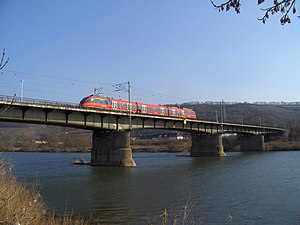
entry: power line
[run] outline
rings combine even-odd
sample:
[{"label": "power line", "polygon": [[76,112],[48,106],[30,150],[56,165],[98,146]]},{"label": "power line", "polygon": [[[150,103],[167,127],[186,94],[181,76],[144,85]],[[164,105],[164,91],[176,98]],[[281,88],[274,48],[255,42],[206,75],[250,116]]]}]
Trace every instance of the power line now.
[{"label": "power line", "polygon": [[192,102],[194,100],[188,99],[186,99],[181,97],[175,96],[164,94],[157,92],[152,91],[140,88],[135,87],[131,87],[134,89],[139,90],[153,94],[157,95],[161,97],[167,97],[175,99],[179,100],[177,99],[180,99],[186,101]]},{"label": "power line", "polygon": [[[80,85],[85,84],[89,85],[93,85],[91,91],[95,89],[95,85],[103,86],[107,86],[108,92],[114,93],[112,92],[114,92],[112,88],[110,87],[115,87],[115,84],[109,83],[94,82],[90,82],[85,80],[72,79],[64,78],[58,75],[51,75],[39,74],[35,73],[12,70],[3,69],[2,71],[4,72],[11,73],[15,75],[20,74],[36,77],[49,79],[63,81],[70,82],[70,85],[74,86],[76,82],[80,83]],[[140,91],[151,94],[151,97],[155,97],[155,98],[159,97],[159,99],[168,98],[174,99],[176,100],[181,99],[179,100],[185,101],[192,102],[193,100],[180,97],[161,93],[154,91],[141,88],[133,86],[131,86],[132,89]],[[72,90],[68,89],[69,92],[74,92],[76,91]],[[103,88],[102,90],[102,94],[104,92]],[[48,85],[46,89],[49,89]],[[55,89],[52,90],[55,92]]]},{"label": "power line", "polygon": [[90,84],[95,84],[108,85],[108,86],[113,84],[105,83],[95,82],[91,82],[84,80],[80,80],[72,79],[62,78],[57,75],[45,75],[33,73],[24,72],[12,70],[6,70],[5,68],[4,72],[7,72],[17,74],[22,74],[32,76],[51,79],[58,80],[60,80],[72,82],[78,82]]}]

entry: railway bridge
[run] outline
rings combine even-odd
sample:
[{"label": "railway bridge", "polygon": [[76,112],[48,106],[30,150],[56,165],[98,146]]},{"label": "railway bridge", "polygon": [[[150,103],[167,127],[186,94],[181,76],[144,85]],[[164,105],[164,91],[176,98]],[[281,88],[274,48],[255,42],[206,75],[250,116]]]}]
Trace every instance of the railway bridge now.
[{"label": "railway bridge", "polygon": [[241,143],[241,151],[264,151],[264,136],[278,136],[283,134],[286,130],[280,128],[230,123],[224,123],[194,119],[185,119],[172,117],[148,115],[139,113],[133,114],[126,112],[88,108],[83,108],[76,104],[63,103],[51,101],[5,96],[0,96],[0,121],[63,126],[84,129],[93,130],[91,161],[91,165],[124,166],[135,166],[135,162],[132,158],[132,152],[130,146],[130,132],[134,129],[155,129],[176,130],[192,133],[192,139],[191,156],[225,156],[222,141],[222,135],[232,133],[240,135]]}]

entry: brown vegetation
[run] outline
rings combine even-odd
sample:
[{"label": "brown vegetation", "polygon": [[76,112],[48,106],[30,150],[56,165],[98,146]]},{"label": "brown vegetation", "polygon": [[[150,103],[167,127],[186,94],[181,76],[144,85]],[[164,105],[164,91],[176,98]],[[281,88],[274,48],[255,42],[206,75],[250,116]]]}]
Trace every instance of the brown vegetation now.
[{"label": "brown vegetation", "polygon": [[67,214],[62,217],[58,217],[54,215],[48,213],[39,193],[35,189],[27,187],[26,185],[19,183],[16,179],[11,173],[11,166],[0,159],[0,224],[15,225],[21,225],[25,224],[36,225],[67,225],[71,224],[78,225],[88,224],[82,220],[74,220],[71,215],[67,215]]},{"label": "brown vegetation", "polygon": [[269,142],[267,142],[265,146],[267,151],[280,151],[284,150],[288,151],[295,150],[299,150],[300,148],[300,124],[295,124],[295,125],[290,127],[287,132],[286,136],[281,138],[282,139],[273,140]]}]

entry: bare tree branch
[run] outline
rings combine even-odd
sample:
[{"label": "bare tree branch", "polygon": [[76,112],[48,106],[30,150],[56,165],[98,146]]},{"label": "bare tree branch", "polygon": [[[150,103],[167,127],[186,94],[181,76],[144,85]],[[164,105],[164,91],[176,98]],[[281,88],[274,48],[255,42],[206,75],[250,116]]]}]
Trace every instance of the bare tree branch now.
[{"label": "bare tree branch", "polygon": [[5,62],[4,61],[4,65],[3,63],[5,55],[5,49],[4,47],[1,60],[0,65],[0,70],[1,70],[5,67],[9,60],[9,58],[7,58]]}]

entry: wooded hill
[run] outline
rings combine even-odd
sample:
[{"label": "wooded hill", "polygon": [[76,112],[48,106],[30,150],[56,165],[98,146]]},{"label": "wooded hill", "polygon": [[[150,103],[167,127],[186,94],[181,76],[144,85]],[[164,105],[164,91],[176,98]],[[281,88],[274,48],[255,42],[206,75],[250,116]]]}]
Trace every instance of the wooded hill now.
[{"label": "wooded hill", "polygon": [[276,104],[269,104],[247,103],[193,103],[183,103],[181,107],[193,109],[196,113],[199,119],[216,121],[216,120],[221,121],[221,112],[223,112],[223,121],[225,122],[240,123],[257,125],[268,126],[274,126],[283,128],[287,127],[288,128],[292,127],[300,123],[300,105]]}]

